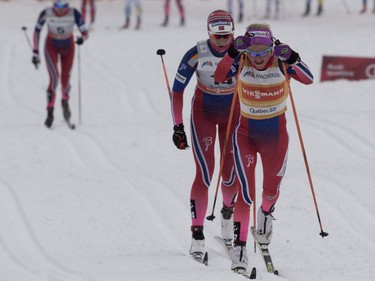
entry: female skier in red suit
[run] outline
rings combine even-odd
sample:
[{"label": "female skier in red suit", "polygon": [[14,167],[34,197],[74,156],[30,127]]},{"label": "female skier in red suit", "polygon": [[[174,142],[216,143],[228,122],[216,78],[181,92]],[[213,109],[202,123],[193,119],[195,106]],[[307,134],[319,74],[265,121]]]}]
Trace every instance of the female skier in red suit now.
[{"label": "female skier in red suit", "polygon": [[62,103],[64,119],[68,121],[71,115],[68,102],[70,89],[70,75],[73,63],[75,48],[73,34],[74,25],[78,26],[82,36],[77,39],[76,43],[80,45],[89,37],[81,14],[74,8],[69,7],[68,1],[64,0],[55,0],[53,6],[45,9],[39,15],[35,29],[33,39],[33,55],[32,62],[36,67],[40,64],[39,49],[40,32],[46,22],[48,29],[44,50],[47,67],[50,79],[47,91],[47,118],[44,124],[50,129],[54,118],[53,114],[56,94],[56,90],[59,78],[58,62],[60,59],[61,67]]}]

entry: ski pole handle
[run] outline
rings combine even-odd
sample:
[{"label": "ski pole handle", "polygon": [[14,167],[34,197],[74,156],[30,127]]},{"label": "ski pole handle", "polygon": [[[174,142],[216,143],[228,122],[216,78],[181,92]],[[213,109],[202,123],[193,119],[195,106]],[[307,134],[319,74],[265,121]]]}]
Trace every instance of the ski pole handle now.
[{"label": "ski pole handle", "polygon": [[32,51],[33,49],[31,42],[27,33],[27,27],[25,26],[23,26],[22,29],[24,33],[29,46]]},{"label": "ski pole handle", "polygon": [[161,60],[164,74],[167,87],[169,96],[171,100],[171,90],[167,74],[165,65],[164,61],[163,56],[166,53],[164,49],[158,49],[156,53],[158,55],[161,57]]}]

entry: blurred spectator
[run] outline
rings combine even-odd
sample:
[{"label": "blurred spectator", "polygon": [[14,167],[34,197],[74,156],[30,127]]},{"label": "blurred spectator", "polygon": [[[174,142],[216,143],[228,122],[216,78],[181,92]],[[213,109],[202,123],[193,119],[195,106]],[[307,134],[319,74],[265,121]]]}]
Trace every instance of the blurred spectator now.
[{"label": "blurred spectator", "polygon": [[[367,0],[363,0],[363,7],[361,11],[359,12],[362,14],[367,12]],[[374,0],[374,4],[373,8],[372,13],[375,13],[375,0]]]},{"label": "blurred spectator", "polygon": [[[238,2],[238,10],[239,8],[238,15],[238,22],[242,22],[243,18],[244,2],[243,0],[237,0]],[[232,16],[233,18],[233,0],[227,0],[227,5],[228,11]]]},{"label": "blurred spectator", "polygon": [[[182,0],[176,0],[176,2],[180,16],[180,25],[183,26],[185,25],[185,12],[184,7],[182,3]],[[172,0],[165,0],[164,9],[165,19],[163,23],[162,22],[162,26],[167,26],[169,22],[170,8],[170,1]]]},{"label": "blurred spectator", "polygon": [[274,18],[277,19],[279,18],[279,14],[280,0],[267,0],[266,5],[266,10],[265,19],[267,19],[271,17],[271,6],[272,6],[271,2],[274,2],[275,4],[275,11]]},{"label": "blurred spectator", "polygon": [[123,27],[126,29],[127,28],[130,26],[130,20],[132,12],[132,4],[133,2],[135,6],[136,14],[137,18],[136,25],[135,29],[140,29],[141,22],[142,8],[141,4],[141,0],[125,0],[125,23]]},{"label": "blurred spectator", "polygon": [[86,9],[88,5],[90,8],[90,23],[89,28],[90,30],[93,26],[95,20],[96,10],[95,4],[95,0],[82,0],[81,11],[82,16],[84,21],[87,23],[88,23],[88,20],[86,16]]},{"label": "blurred spectator", "polygon": [[[306,8],[304,13],[303,16],[308,16],[310,14],[311,6],[311,0],[306,0]],[[323,0],[317,0],[318,2],[318,6],[316,15],[319,16],[323,13]]]}]

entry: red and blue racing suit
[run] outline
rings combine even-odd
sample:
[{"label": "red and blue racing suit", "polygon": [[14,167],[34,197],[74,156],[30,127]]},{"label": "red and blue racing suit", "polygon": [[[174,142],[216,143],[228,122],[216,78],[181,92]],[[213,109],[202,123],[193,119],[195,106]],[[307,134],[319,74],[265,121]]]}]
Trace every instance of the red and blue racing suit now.
[{"label": "red and blue racing suit", "polygon": [[[223,83],[215,83],[213,75],[217,65],[226,52],[219,53],[211,45],[209,40],[205,40],[198,43],[185,54],[178,68],[173,86],[171,105],[174,124],[177,125],[183,123],[183,94],[185,89],[194,73],[196,73],[197,79],[197,85],[192,99],[191,108],[191,140],[196,168],[196,175],[191,188],[191,193],[190,197],[191,205],[192,227],[203,226],[205,218],[208,202],[208,191],[213,175],[215,163],[215,142],[218,133],[218,136],[221,154],[223,149],[234,90],[236,83],[235,78],[231,78]],[[222,192],[224,205],[232,208],[234,199],[237,193],[237,185],[235,181],[232,148],[232,140],[231,136],[234,128],[234,121],[239,118],[233,117],[230,132],[226,149],[222,171]],[[238,109],[235,114],[238,114]]]},{"label": "red and blue racing suit", "polygon": [[56,89],[58,84],[59,76],[58,62],[60,58],[61,66],[61,75],[62,99],[67,100],[69,99],[70,85],[70,75],[73,63],[75,48],[73,34],[74,25],[77,25],[82,35],[83,39],[87,39],[88,35],[84,22],[80,13],[76,9],[68,7],[63,14],[57,13],[54,7],[43,9],[38,18],[33,37],[34,51],[39,52],[39,45],[40,33],[45,23],[47,23],[48,31],[45,43],[45,47],[44,51],[45,55],[46,63],[50,79],[47,91],[47,97],[48,103],[47,108],[53,108],[54,106],[56,94]]}]

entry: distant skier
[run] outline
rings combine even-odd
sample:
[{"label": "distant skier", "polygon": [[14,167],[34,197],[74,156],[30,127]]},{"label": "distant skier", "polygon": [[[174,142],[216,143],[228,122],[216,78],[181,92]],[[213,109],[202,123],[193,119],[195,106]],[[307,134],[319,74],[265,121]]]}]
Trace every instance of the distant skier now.
[{"label": "distant skier", "polygon": [[235,77],[221,83],[215,83],[213,75],[218,63],[227,52],[233,40],[234,25],[232,17],[227,11],[217,10],[208,15],[207,26],[209,39],[202,40],[186,52],[179,65],[174,82],[172,92],[172,109],[174,128],[173,141],[177,148],[182,150],[187,149],[188,145],[183,122],[183,99],[184,91],[195,72],[197,77],[197,83],[192,101],[190,127],[192,146],[196,168],[195,178],[191,187],[190,204],[192,239],[190,253],[193,259],[203,262],[205,254],[205,237],[203,231],[208,203],[208,192],[214,172],[215,162],[215,144],[217,140],[220,147],[220,154],[222,154],[225,140],[227,127],[230,126],[230,130],[222,170],[222,183],[221,187],[223,198],[223,206],[221,212],[222,237],[228,245],[232,245],[233,235],[233,208],[238,186],[234,176],[232,146],[232,134],[238,114],[238,108],[230,124],[229,117],[235,86]]},{"label": "distant skier", "polygon": [[132,4],[134,3],[135,8],[136,12],[136,24],[135,29],[140,29],[141,25],[141,19],[142,11],[141,0],[125,0],[125,22],[123,28],[129,28],[132,11]]},{"label": "distant skier", "polygon": [[[242,0],[237,0],[238,2],[238,22],[242,22],[243,21],[244,9],[244,1]],[[227,0],[227,6],[228,11],[232,16],[233,18],[233,0]]]},{"label": "distant skier", "polygon": [[[232,270],[247,269],[248,261],[246,246],[248,238],[251,205],[255,199],[256,181],[255,173],[259,156],[261,160],[263,175],[263,180],[261,184],[262,196],[262,201],[257,214],[257,226],[254,233],[258,242],[265,244],[270,244],[273,232],[273,213],[281,191],[281,184],[287,164],[288,146],[289,139],[286,121],[287,100],[289,93],[287,78],[292,78],[304,84],[312,84],[313,76],[305,63],[301,61],[300,55],[288,45],[274,40],[270,26],[266,24],[252,24],[247,27],[245,35],[237,37],[228,52],[219,63],[215,72],[214,77],[216,82],[226,81],[233,76],[234,69],[239,67],[235,61],[240,51],[244,54],[243,67],[240,71],[237,83],[240,106],[240,117],[233,135],[234,159],[236,174],[241,186],[234,210],[234,227],[235,231],[234,250],[232,254]],[[287,74],[284,71],[283,62],[285,65]]]},{"label": "distant skier", "polygon": [[[178,9],[180,17],[180,26],[184,26],[185,24],[185,10],[181,0],[176,0],[176,2]],[[162,26],[167,26],[169,22],[170,14],[170,1],[172,0],[165,0],[164,9],[165,18],[163,24],[162,22]]]},{"label": "distant skier", "polygon": [[271,9],[272,3],[273,1],[275,5],[275,9],[274,18],[277,19],[279,18],[280,4],[280,0],[267,0],[266,5],[266,13],[264,18],[267,19],[269,19],[271,16]]},{"label": "distant skier", "polygon": [[[361,11],[359,12],[362,14],[366,13],[367,9],[367,0],[363,0],[362,3],[363,1],[363,7]],[[375,13],[375,0],[374,0],[374,4],[373,8],[372,13]]]},{"label": "distant skier", "polygon": [[[311,6],[311,0],[306,0],[306,7],[305,11],[303,15],[304,17],[309,15],[310,14]],[[319,16],[323,13],[323,0],[317,0],[318,2],[318,6],[316,15]]]},{"label": "distant skier", "polygon": [[90,12],[90,22],[89,29],[92,29],[95,21],[96,13],[96,9],[95,0],[82,0],[81,10],[82,16],[84,21],[88,23],[89,21],[88,22],[87,11],[87,6],[89,6]]},{"label": "distant skier", "polygon": [[64,119],[69,120],[71,115],[68,102],[69,98],[69,93],[71,88],[70,81],[70,75],[73,63],[75,48],[73,34],[74,25],[77,25],[81,33],[81,36],[75,42],[80,45],[89,37],[82,17],[77,9],[69,7],[68,0],[54,0],[53,6],[45,9],[39,15],[35,29],[33,39],[33,53],[32,62],[37,68],[40,63],[39,46],[40,33],[45,23],[47,23],[48,32],[45,43],[45,58],[50,80],[47,91],[47,117],[45,124],[49,129],[52,125],[54,117],[53,114],[56,94],[56,90],[59,78],[58,62],[60,59],[61,68],[62,104]]}]

